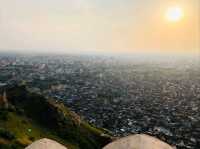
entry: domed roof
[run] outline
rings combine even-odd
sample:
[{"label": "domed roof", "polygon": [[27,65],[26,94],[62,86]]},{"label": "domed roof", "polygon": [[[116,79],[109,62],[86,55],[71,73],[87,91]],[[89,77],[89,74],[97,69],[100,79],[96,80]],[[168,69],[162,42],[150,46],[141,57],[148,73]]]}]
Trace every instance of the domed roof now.
[{"label": "domed roof", "polygon": [[41,139],[34,142],[32,144],[25,148],[26,149],[67,149],[67,148],[60,144],[55,141],[49,139],[43,138],[45,139]]},{"label": "domed roof", "polygon": [[102,149],[174,149],[171,146],[153,137],[147,135],[141,134],[142,135],[138,134],[137,135],[133,135],[126,137],[123,138],[115,141],[109,144]]}]

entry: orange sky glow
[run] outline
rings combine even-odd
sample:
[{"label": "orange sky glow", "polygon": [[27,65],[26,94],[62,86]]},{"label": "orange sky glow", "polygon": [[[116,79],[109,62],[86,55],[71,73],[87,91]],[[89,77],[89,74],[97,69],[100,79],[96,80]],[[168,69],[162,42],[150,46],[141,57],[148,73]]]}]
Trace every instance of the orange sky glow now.
[{"label": "orange sky glow", "polygon": [[[5,0],[0,0],[0,51],[7,51],[11,50],[15,51],[19,51],[34,52],[32,51],[44,52],[65,53],[72,52],[81,53],[94,52],[125,53],[132,53],[139,52],[146,53],[196,53],[200,48],[200,9],[200,4],[199,0],[128,0],[123,1],[117,0],[72,0],[42,0],[44,1],[36,0]],[[170,20],[166,18],[166,14],[169,8],[179,7],[184,16],[179,17],[177,21]],[[173,11],[172,13],[171,19],[173,19]]]}]

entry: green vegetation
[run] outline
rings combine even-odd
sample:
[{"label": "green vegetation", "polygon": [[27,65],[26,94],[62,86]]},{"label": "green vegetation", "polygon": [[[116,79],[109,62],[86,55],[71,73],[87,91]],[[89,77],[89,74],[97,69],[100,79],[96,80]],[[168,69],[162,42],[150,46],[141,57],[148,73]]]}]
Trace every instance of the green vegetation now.
[{"label": "green vegetation", "polygon": [[[50,131],[38,125],[31,120],[24,116],[20,116],[13,112],[10,112],[8,115],[8,119],[9,120],[5,121],[0,120],[0,138],[2,140],[4,140],[4,143],[0,141],[0,147],[1,149],[1,145],[5,145],[2,147],[5,147],[7,143],[7,148],[14,148],[12,147],[18,145],[18,148],[23,148],[28,145],[34,141],[39,139],[42,138],[48,138],[53,139],[67,146],[72,149],[76,149],[76,146],[75,146],[69,142],[62,139],[58,137]],[[14,136],[11,140],[11,138],[3,137],[6,135],[1,135],[2,134],[1,132],[5,133],[9,136]]]},{"label": "green vegetation", "polygon": [[11,140],[15,139],[15,135],[7,130],[3,128],[0,128],[0,137],[5,138],[3,139]]},{"label": "green vegetation", "polygon": [[7,97],[11,108],[1,110],[0,115],[0,149],[21,149],[28,145],[34,141],[43,138],[49,138],[55,140],[71,149],[99,149],[103,146],[111,141],[110,135],[101,135],[107,133],[102,129],[98,129],[81,120],[79,116],[74,113],[70,111],[61,103],[57,103],[53,100],[44,98],[43,96],[35,94],[28,92],[23,86],[19,87],[7,88]]}]

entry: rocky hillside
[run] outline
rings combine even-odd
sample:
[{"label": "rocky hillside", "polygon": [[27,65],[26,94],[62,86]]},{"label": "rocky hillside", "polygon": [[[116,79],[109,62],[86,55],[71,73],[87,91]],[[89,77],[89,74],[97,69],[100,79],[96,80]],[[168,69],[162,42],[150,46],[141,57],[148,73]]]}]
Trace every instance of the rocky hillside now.
[{"label": "rocky hillside", "polygon": [[43,96],[32,93],[28,91],[25,86],[16,86],[12,87],[7,87],[0,90],[0,149],[21,149],[25,147],[34,141],[43,138],[49,138],[54,140],[64,145],[69,149],[97,149],[102,147],[107,144],[111,141],[111,136],[107,135],[105,130],[96,128],[83,121],[79,116],[72,112],[68,109],[61,103],[57,102],[52,99],[47,99]]}]

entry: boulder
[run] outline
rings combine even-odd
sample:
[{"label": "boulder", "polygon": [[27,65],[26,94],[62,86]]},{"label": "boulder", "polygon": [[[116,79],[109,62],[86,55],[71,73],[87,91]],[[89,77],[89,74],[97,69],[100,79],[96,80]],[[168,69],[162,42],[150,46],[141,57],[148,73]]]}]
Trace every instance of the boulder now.
[{"label": "boulder", "polygon": [[141,134],[136,134],[138,135],[133,135],[126,137],[122,138],[111,143],[104,147],[103,149],[173,149],[173,147],[153,137],[147,135]]},{"label": "boulder", "polygon": [[66,147],[60,144],[55,141],[49,139],[43,138],[45,139],[41,139],[34,142],[32,144],[25,148],[26,149],[67,149]]}]

